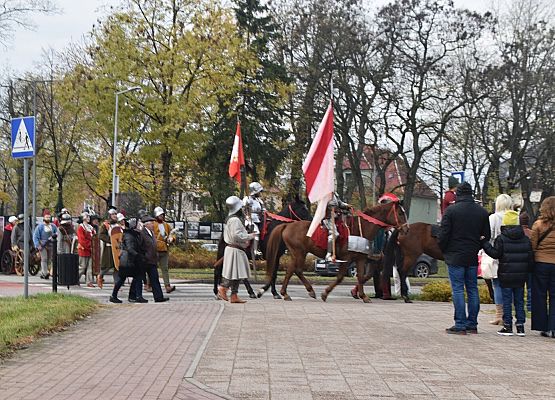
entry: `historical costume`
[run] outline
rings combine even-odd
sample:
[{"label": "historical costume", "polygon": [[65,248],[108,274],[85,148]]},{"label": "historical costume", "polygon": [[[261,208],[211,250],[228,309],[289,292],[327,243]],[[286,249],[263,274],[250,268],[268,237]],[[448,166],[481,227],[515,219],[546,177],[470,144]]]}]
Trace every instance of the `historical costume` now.
[{"label": "historical costume", "polygon": [[51,215],[46,213],[43,217],[43,223],[37,225],[33,235],[33,240],[34,246],[40,251],[41,265],[41,279],[49,279],[50,273],[49,275],[48,265],[52,260],[53,247],[52,236],[54,235],[58,235],[58,229],[51,221]]},{"label": "historical costume", "polygon": [[0,249],[0,257],[5,253],[3,252],[10,250],[12,241],[11,240],[13,230],[16,225],[18,221],[17,217],[15,216],[10,216],[8,219],[8,224],[5,225],[3,233],[2,241]]},{"label": "historical costume", "polygon": [[243,202],[245,209],[245,222],[248,232],[252,232],[256,235],[253,241],[252,246],[253,254],[257,255],[259,240],[260,242],[260,233],[262,232],[263,216],[265,211],[265,207],[261,197],[261,192],[264,190],[261,184],[257,182],[252,182],[249,186],[250,194],[244,198]]},{"label": "historical costume", "polygon": [[75,243],[77,238],[71,217],[69,214],[66,213],[61,216],[60,220],[60,224],[58,228],[59,234],[57,245],[57,250],[58,254],[73,254],[75,249]]},{"label": "historical costume", "polygon": [[224,254],[224,261],[222,273],[223,281],[222,285],[218,288],[218,293],[223,300],[228,300],[227,295],[227,289],[231,287],[231,303],[244,303],[245,301],[240,299],[237,294],[240,280],[249,278],[250,274],[248,258],[244,250],[255,237],[254,233],[249,234],[246,229],[242,220],[243,214],[242,210],[243,204],[241,200],[235,196],[231,196],[226,199],[226,204],[229,210],[228,217],[223,233],[224,240],[227,245]]},{"label": "historical costume", "polygon": [[118,225],[117,216],[117,211],[113,208],[108,211],[108,219],[104,221],[100,227],[99,234],[99,238],[102,243],[101,270],[99,275],[97,277],[97,284],[101,289],[103,286],[103,279],[104,275],[113,272],[115,268],[114,261],[112,253],[111,234],[112,229]]},{"label": "historical costume", "polygon": [[141,231],[142,244],[144,250],[143,269],[149,279],[155,303],[156,302],[164,302],[170,299],[164,296],[160,285],[157,267],[158,257],[156,243],[156,239],[154,233],[154,224],[155,219],[150,216],[145,214],[141,219],[143,227]]},{"label": "historical costume", "polygon": [[448,179],[448,185],[449,189],[445,193],[444,197],[441,204],[441,212],[443,216],[448,206],[455,204],[457,196],[456,195],[456,189],[459,184],[458,179],[454,176],[450,176]]},{"label": "historical costume", "polygon": [[168,249],[169,244],[175,240],[175,237],[171,235],[171,227],[165,220],[165,211],[160,207],[155,207],[154,212],[156,220],[154,223],[154,234],[156,239],[156,243],[158,258],[158,266],[162,272],[162,276],[167,294],[175,291],[175,286],[170,285],[168,265],[169,256]]},{"label": "historical costume", "polygon": [[338,229],[332,225],[332,219],[336,225],[344,223],[342,217],[351,210],[351,206],[347,203],[341,201],[336,193],[333,193],[331,200],[327,203],[327,209],[326,218],[322,220],[322,224],[328,232],[328,247],[325,259],[334,262],[344,262],[333,258],[334,251],[333,248],[334,241],[338,238],[339,234]]},{"label": "historical costume", "polygon": [[78,246],[77,246],[79,258],[79,276],[85,275],[87,287],[94,287],[92,269],[92,245],[93,235],[95,235],[95,231],[92,225],[90,225],[90,215],[85,211],[82,215],[82,223],[78,227],[77,232]]}]

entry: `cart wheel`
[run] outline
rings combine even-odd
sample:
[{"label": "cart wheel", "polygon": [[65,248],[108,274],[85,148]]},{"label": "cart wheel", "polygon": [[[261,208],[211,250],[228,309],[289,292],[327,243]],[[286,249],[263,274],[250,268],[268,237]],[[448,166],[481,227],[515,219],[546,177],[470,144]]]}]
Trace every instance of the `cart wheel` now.
[{"label": "cart wheel", "polygon": [[13,267],[13,258],[11,253],[12,252],[8,250],[3,253],[3,254],[0,260],[0,268],[2,273],[6,275],[8,275],[12,273]]},{"label": "cart wheel", "polygon": [[40,264],[39,264],[34,263],[29,265],[29,273],[34,276],[37,275],[40,270]]},{"label": "cart wheel", "polygon": [[15,253],[13,257],[14,263],[14,268],[17,275],[22,276],[24,275],[24,261],[22,255]]}]

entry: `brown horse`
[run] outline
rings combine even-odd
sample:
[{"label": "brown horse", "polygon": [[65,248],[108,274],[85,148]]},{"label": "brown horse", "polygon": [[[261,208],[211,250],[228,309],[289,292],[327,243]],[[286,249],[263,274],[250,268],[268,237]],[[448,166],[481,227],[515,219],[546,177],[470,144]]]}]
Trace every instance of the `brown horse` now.
[{"label": "brown horse", "polygon": [[424,253],[439,260],[445,259],[439,246],[436,233],[432,234],[433,225],[419,222],[402,226],[394,231],[387,243],[384,253],[384,277],[392,276],[392,271],[393,265],[397,265],[401,283],[401,295],[406,302],[410,302],[408,295],[408,288],[406,284],[406,277],[410,269],[415,263],[419,256]]},{"label": "brown horse", "polygon": [[[267,245],[267,271],[268,281],[262,290],[266,290],[271,284],[272,277],[279,266],[279,253],[280,245],[284,242],[293,260],[287,267],[286,275],[283,281],[280,293],[286,301],[291,299],[287,292],[287,287],[292,275],[296,274],[303,283],[311,298],[317,297],[310,283],[303,274],[303,267],[307,253],[311,253],[318,257],[322,258],[326,255],[326,250],[316,246],[310,237],[306,236],[310,225],[310,221],[299,221],[276,227],[270,236]],[[390,226],[399,227],[406,223],[405,211],[398,202],[384,203],[364,211],[363,217],[351,218],[349,225],[351,236],[361,236],[368,240],[372,241],[381,226]],[[329,285],[321,295],[322,300],[326,301],[327,297],[334,287],[342,281],[347,272],[348,264],[356,261],[359,297],[366,303],[370,301],[363,288],[364,271],[367,255],[360,253],[349,251],[346,243],[336,249],[337,259],[344,261],[340,265],[336,281]]]}]

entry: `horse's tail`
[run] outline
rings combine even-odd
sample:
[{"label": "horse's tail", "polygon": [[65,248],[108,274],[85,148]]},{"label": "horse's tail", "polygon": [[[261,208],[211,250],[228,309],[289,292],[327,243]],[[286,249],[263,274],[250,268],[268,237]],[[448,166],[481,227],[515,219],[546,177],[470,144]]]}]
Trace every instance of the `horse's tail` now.
[{"label": "horse's tail", "polygon": [[268,278],[271,279],[274,269],[278,267],[278,263],[280,254],[280,248],[282,241],[282,233],[284,229],[289,225],[286,224],[282,224],[275,227],[270,235],[266,244],[266,273]]},{"label": "horse's tail", "polygon": [[389,277],[393,276],[393,267],[396,263],[398,257],[400,253],[400,249],[398,244],[398,240],[399,230],[395,229],[387,241],[384,248],[383,277]]}]

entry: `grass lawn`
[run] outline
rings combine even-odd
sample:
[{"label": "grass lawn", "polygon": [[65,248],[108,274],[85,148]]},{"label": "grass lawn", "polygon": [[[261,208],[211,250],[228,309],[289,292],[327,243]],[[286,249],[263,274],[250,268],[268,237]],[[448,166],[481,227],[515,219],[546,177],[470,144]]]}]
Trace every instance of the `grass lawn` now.
[{"label": "grass lawn", "polygon": [[26,300],[23,296],[0,298],[0,359],[6,356],[16,349],[27,344],[38,336],[61,329],[69,324],[90,314],[97,308],[98,304],[93,300],[80,296],[49,293],[31,296]]}]

